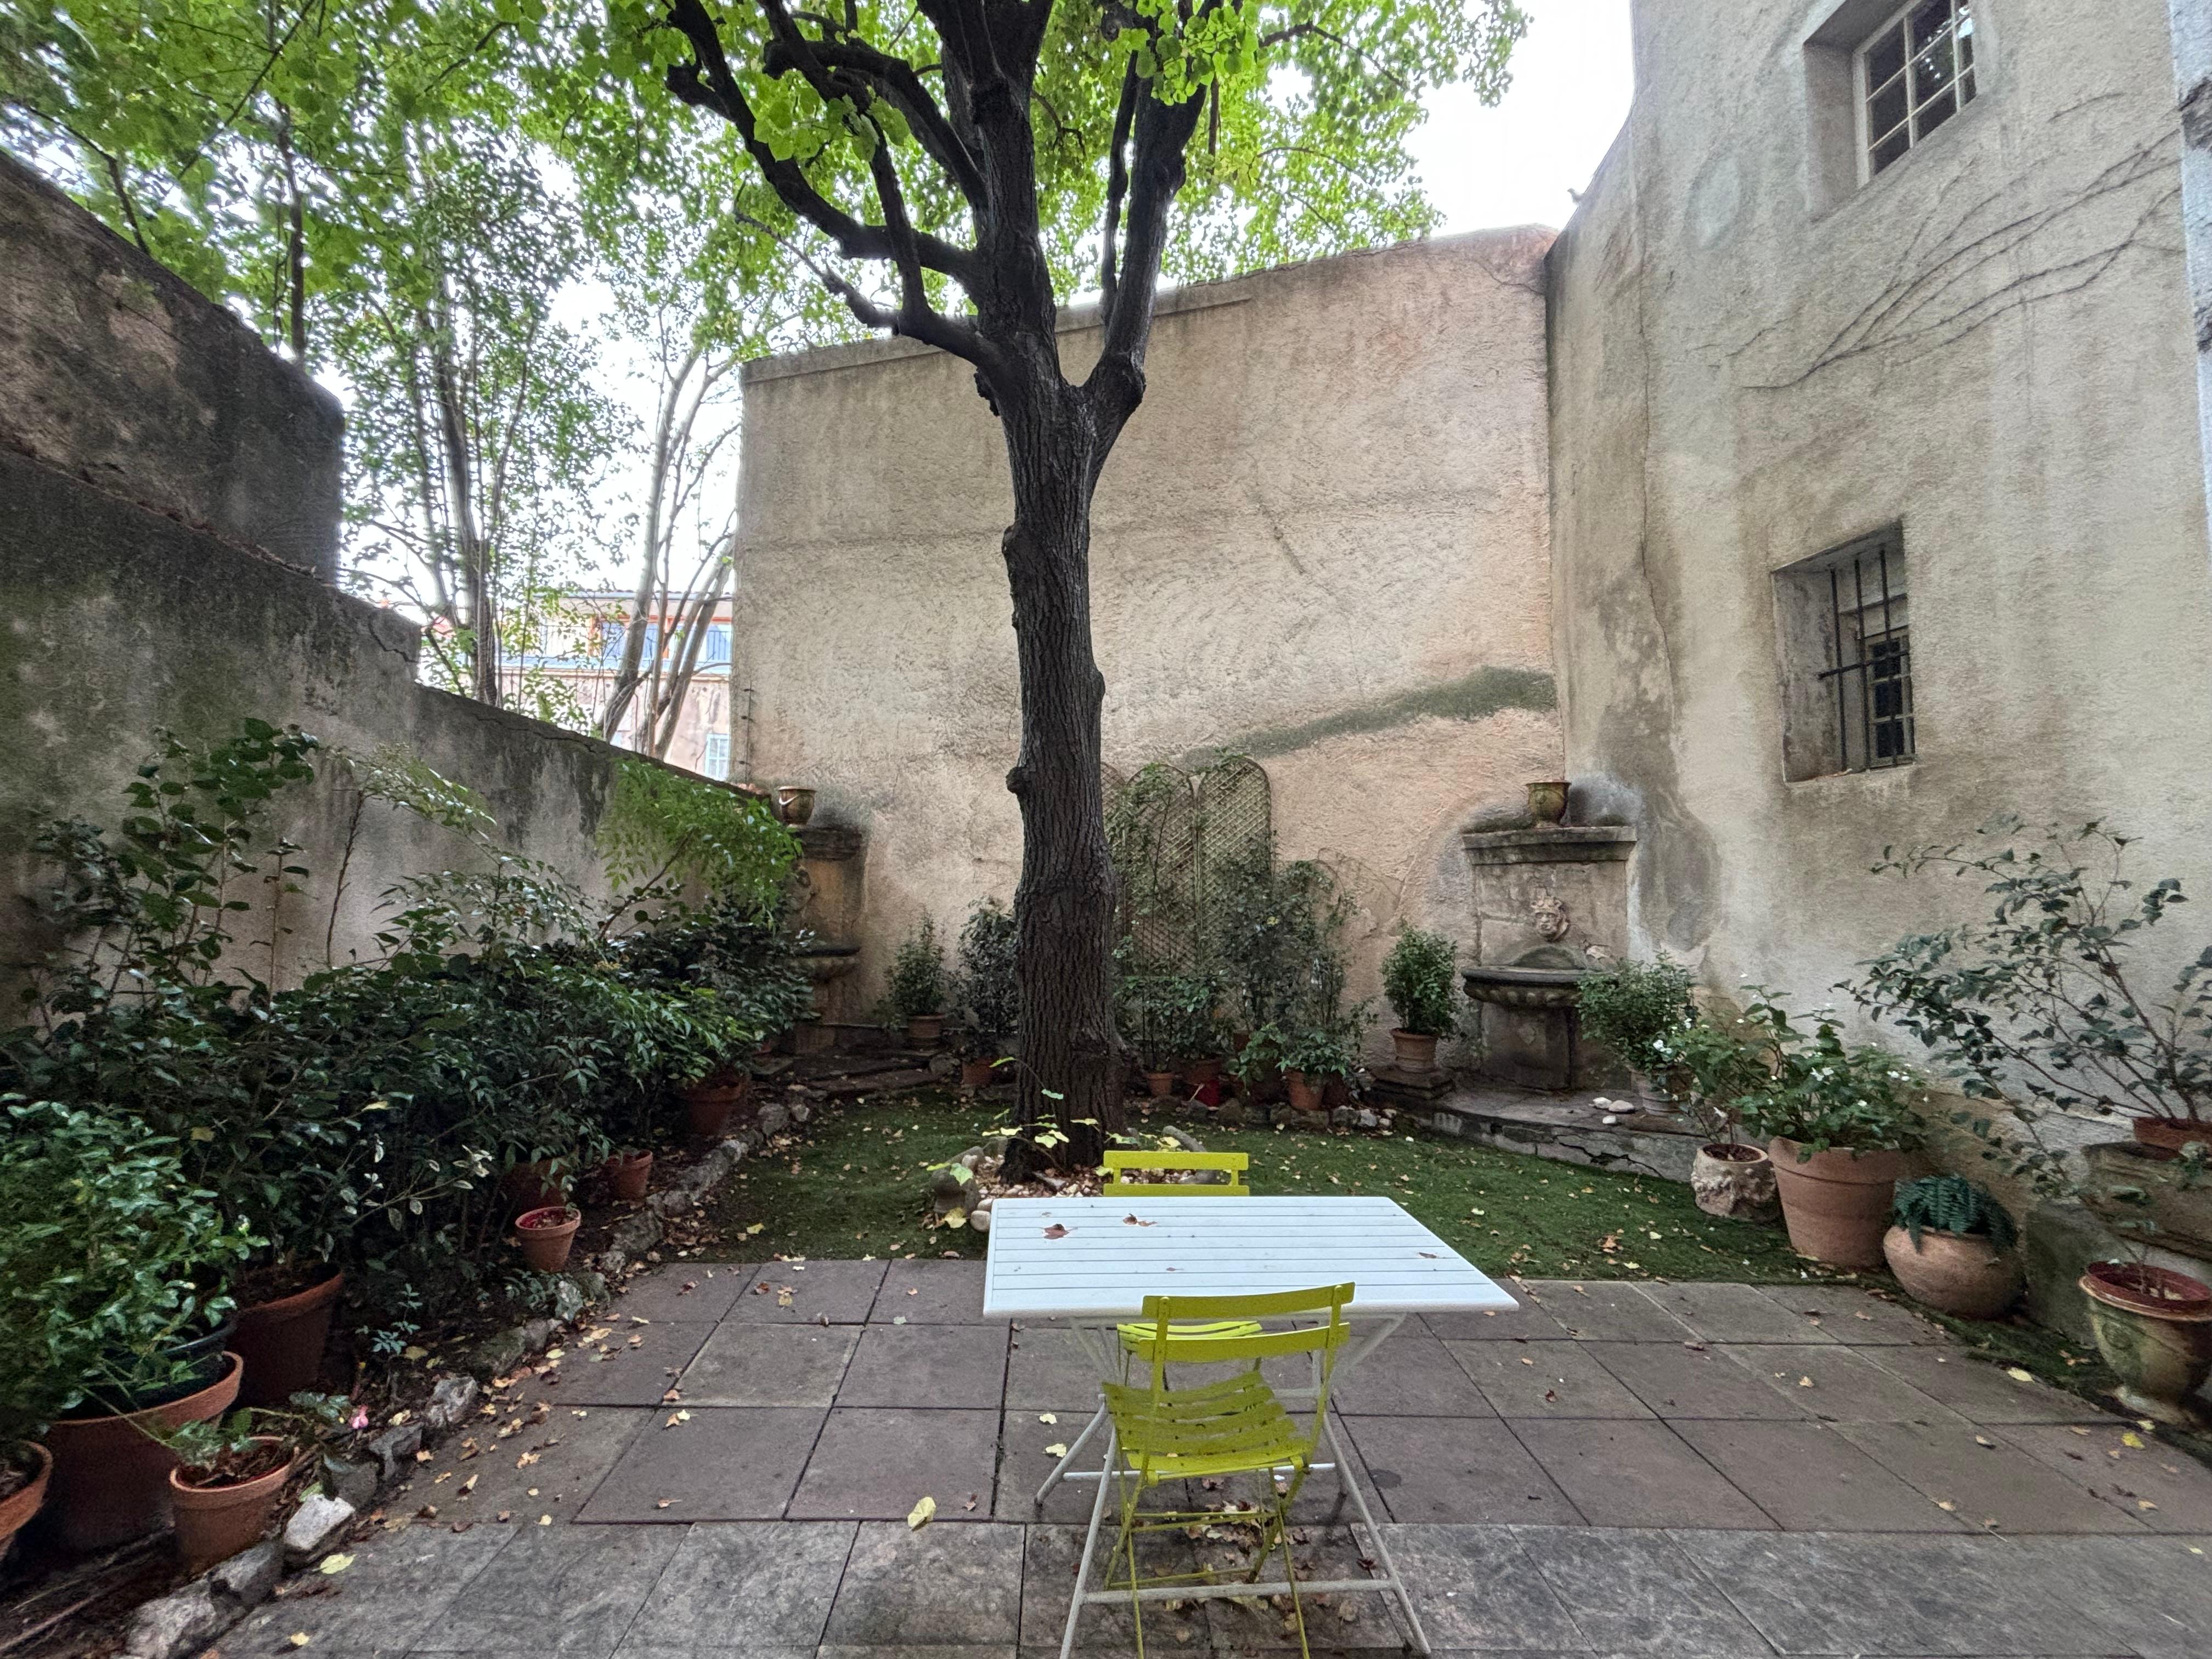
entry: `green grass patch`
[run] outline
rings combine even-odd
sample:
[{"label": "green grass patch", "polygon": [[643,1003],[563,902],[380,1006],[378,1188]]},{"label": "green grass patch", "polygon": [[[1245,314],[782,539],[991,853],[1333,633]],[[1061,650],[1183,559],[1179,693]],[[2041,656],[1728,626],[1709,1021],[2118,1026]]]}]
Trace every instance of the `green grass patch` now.
[{"label": "green grass patch", "polygon": [[[1388,1194],[1487,1273],[1537,1278],[1662,1278],[1794,1282],[1830,1275],[1793,1255],[1781,1230],[1707,1216],[1695,1207],[1686,1184],[1601,1171],[1428,1137],[1304,1133],[1269,1129],[1229,1131],[1205,1122],[1188,1124],[1211,1150],[1247,1152],[1253,1188],[1261,1194]],[[823,1258],[903,1254],[981,1255],[986,1241],[969,1231],[927,1228],[926,1173],[1000,1126],[999,1111],[934,1091],[819,1109],[800,1144],[745,1162],[727,1189],[718,1217],[728,1244],[761,1252]],[[1176,1120],[1166,1112],[1137,1113],[1132,1127],[1155,1131]]]}]

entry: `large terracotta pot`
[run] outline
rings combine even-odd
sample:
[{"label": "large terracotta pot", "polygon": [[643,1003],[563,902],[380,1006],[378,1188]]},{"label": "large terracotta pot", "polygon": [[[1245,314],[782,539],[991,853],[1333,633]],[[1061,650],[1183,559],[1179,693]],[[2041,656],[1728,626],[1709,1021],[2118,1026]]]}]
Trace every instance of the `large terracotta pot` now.
[{"label": "large terracotta pot", "polygon": [[977,1088],[988,1085],[994,1079],[996,1069],[994,1060],[988,1058],[967,1058],[961,1062],[960,1083],[963,1087]]},{"label": "large terracotta pot", "polygon": [[749,1096],[752,1081],[749,1074],[733,1082],[708,1080],[680,1087],[677,1092],[685,1105],[690,1132],[694,1137],[710,1140],[721,1135],[732,1114]]},{"label": "large terracotta pot", "polygon": [[1907,1168],[1904,1153],[1884,1151],[1857,1152],[1840,1148],[1812,1154],[1801,1163],[1801,1143],[1778,1136],[1768,1147],[1791,1246],[1798,1253],[1839,1267],[1867,1267],[1882,1265],[1882,1239],[1893,1202],[1895,1183]]},{"label": "large terracotta pot", "polygon": [[2212,1149],[2212,1122],[2138,1117],[2132,1121],[2133,1139],[2137,1142],[2177,1152],[2192,1142],[2204,1143]]},{"label": "large terracotta pot", "polygon": [[945,1019],[942,1014],[913,1016],[907,1023],[907,1035],[909,1044],[917,1048],[934,1048],[941,1039]]},{"label": "large terracotta pot", "polygon": [[1419,1034],[1399,1028],[1393,1028],[1389,1033],[1394,1047],[1395,1065],[1402,1071],[1419,1073],[1431,1072],[1435,1069],[1438,1036]]},{"label": "large terracotta pot", "polygon": [[2212,1296],[2203,1285],[2185,1276],[2145,1268],[2136,1271],[2195,1288],[2183,1304],[2197,1309],[2192,1312],[2151,1311],[2146,1297],[2091,1272],[2077,1281],[2087,1301],[2093,1331],[2100,1354],[2121,1381],[2116,1395],[2130,1413],[2171,1424],[2201,1427],[2205,1415],[2191,1400],[2212,1371],[2212,1308],[2203,1305]]},{"label": "large terracotta pot", "polygon": [[1174,1091],[1177,1075],[1172,1071],[1148,1072],[1143,1073],[1147,1091],[1154,1098],[1165,1097]]},{"label": "large terracotta pot", "polygon": [[1281,1074],[1288,1093],[1289,1103],[1294,1110],[1305,1113],[1317,1112],[1322,1109],[1322,1086],[1310,1079],[1303,1071],[1287,1070]]},{"label": "large terracotta pot", "polygon": [[45,1447],[35,1443],[23,1443],[9,1450],[18,1458],[27,1457],[32,1466],[30,1478],[25,1485],[0,1501],[0,1557],[3,1557],[13,1537],[36,1515],[46,1499],[52,1468],[52,1458]]},{"label": "large terracotta pot", "polygon": [[50,1494],[60,1541],[71,1551],[88,1553],[167,1525],[172,1516],[167,1473],[177,1465],[173,1453],[144,1431],[149,1426],[169,1429],[218,1416],[234,1404],[245,1366],[235,1353],[228,1353],[222,1375],[215,1383],[165,1404],[125,1414],[60,1419],[49,1426],[45,1442],[54,1460]]},{"label": "large terracotta pot", "polygon": [[318,1381],[337,1300],[343,1285],[343,1273],[331,1268],[321,1280],[294,1294],[240,1310],[230,1346],[245,1364],[239,1402],[251,1407],[281,1407],[296,1393],[313,1389]]},{"label": "large terracotta pot", "polygon": [[582,1212],[572,1206],[554,1206],[531,1212],[516,1220],[517,1234],[524,1256],[532,1268],[541,1273],[557,1273],[565,1269],[580,1221]]},{"label": "large terracotta pot", "polygon": [[[267,1530],[277,1498],[297,1464],[296,1458],[259,1477],[233,1485],[198,1486],[187,1484],[180,1469],[172,1468],[167,1476],[174,1516],[175,1540],[184,1571],[195,1575],[257,1544]],[[257,1443],[274,1446],[283,1443],[274,1437],[256,1437]]]},{"label": "large terracotta pot", "polygon": [[1711,1143],[1701,1147],[1693,1158],[1691,1177],[1693,1200],[1700,1210],[1712,1215],[1770,1223],[1778,1218],[1780,1211],[1774,1164],[1765,1151],[1741,1143]]},{"label": "large terracotta pot", "polygon": [[2024,1275],[2018,1251],[1996,1248],[1988,1237],[1924,1228],[1917,1247],[1905,1227],[1893,1225],[1883,1237],[1883,1251],[1892,1272],[1910,1296],[1954,1317],[1993,1321],[2009,1309],[2021,1293]]}]

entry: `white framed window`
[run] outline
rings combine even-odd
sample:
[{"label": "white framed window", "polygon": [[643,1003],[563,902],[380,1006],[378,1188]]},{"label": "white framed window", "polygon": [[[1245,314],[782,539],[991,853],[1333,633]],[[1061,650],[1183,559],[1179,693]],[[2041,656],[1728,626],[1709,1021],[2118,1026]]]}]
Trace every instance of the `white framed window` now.
[{"label": "white framed window", "polygon": [[730,740],[728,733],[718,732],[705,733],[702,757],[700,769],[704,775],[719,780],[726,780],[729,773]]},{"label": "white framed window", "polygon": [[1971,0],[1913,0],[1870,33],[1854,56],[1862,179],[1870,179],[1894,163],[1972,101],[1976,94],[1975,23]]}]

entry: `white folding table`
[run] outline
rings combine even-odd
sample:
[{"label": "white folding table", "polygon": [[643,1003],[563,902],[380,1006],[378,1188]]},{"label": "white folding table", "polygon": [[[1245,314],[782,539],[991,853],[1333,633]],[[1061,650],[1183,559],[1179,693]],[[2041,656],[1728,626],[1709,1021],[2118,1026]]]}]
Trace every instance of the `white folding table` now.
[{"label": "white folding table", "polygon": [[[1413,1313],[1514,1310],[1515,1299],[1393,1200],[1384,1196],[1116,1197],[1000,1199],[993,1207],[984,1293],[985,1318],[1064,1322],[1075,1329],[1105,1377],[1118,1367],[1115,1325],[1139,1316],[1147,1295],[1235,1296],[1352,1283],[1356,1291],[1346,1316],[1364,1328],[1337,1361],[1340,1379]],[[1336,1470],[1367,1528],[1381,1579],[1299,1583],[1297,1592],[1395,1592],[1422,1652],[1429,1645],[1359,1486],[1347,1468]],[[1109,1471],[1073,1472],[1069,1468],[1100,1424],[1095,1416],[1036,1495],[1039,1504],[1060,1479],[1100,1482],[1062,1652],[1072,1644],[1081,1605],[1121,1600],[1119,1593],[1086,1589],[1089,1566],[1103,1507]],[[1148,1600],[1289,1593],[1289,1584],[1243,1584],[1139,1590]],[[1342,1462],[1332,1425],[1321,1425],[1333,1462],[1313,1466],[1326,1470]],[[1311,1389],[1279,1388],[1285,1400],[1311,1399]]]}]

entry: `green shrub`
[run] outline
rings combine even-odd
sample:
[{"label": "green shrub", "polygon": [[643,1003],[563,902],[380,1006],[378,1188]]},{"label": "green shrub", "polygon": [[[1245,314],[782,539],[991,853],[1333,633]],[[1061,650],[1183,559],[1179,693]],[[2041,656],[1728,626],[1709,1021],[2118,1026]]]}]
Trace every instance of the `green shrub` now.
[{"label": "green shrub", "polygon": [[129,1396],[181,1385],[196,1369],[171,1353],[175,1346],[206,1334],[231,1304],[219,1289],[224,1271],[246,1255],[254,1242],[240,1224],[223,1218],[210,1193],[191,1183],[174,1141],[149,1134],[132,1119],[8,1095],[0,1100],[0,1447],[28,1437],[94,1393]]},{"label": "green shrub", "polygon": [[1219,981],[1211,975],[1129,969],[1127,947],[1121,952],[1124,967],[1115,984],[1116,1023],[1123,1037],[1137,1053],[1141,1069],[1150,1072],[1170,1071],[1181,1061],[1218,1053],[1219,1042],[1216,1009],[1221,995]]},{"label": "green shrub", "polygon": [[980,901],[972,908],[960,935],[955,1012],[962,1029],[961,1049],[972,1059],[994,1059],[1004,1054],[1018,1025],[1018,927],[1016,917],[994,898]]},{"label": "green shrub", "polygon": [[1663,1044],[1692,1018],[1690,972],[1662,957],[1650,963],[1626,960],[1583,975],[1577,989],[1580,1035],[1608,1048],[1623,1065],[1638,1073],[1657,1077],[1669,1069]]},{"label": "green shrub", "polygon": [[2010,1247],[2018,1235],[2011,1216],[1987,1189],[1955,1174],[1946,1173],[1901,1182],[1897,1187],[1893,1212],[1895,1224],[1905,1227],[1917,1250],[1925,1230],[1986,1237],[1998,1249]]},{"label": "green shrub", "polygon": [[1445,936],[1403,927],[1381,967],[1384,994],[1398,1018],[1400,1028],[1413,1035],[1443,1037],[1452,1034],[1456,1025],[1455,991],[1456,946]]},{"label": "green shrub", "polygon": [[894,1018],[901,1022],[945,1012],[947,1004],[947,982],[943,952],[932,919],[927,914],[897,948],[887,981],[886,998]]},{"label": "green shrub", "polygon": [[1771,994],[1759,990],[1744,1016],[1747,1025],[1764,1035],[1773,1067],[1766,1084],[1742,1101],[1744,1121],[1760,1137],[1790,1139],[1814,1153],[1833,1149],[1903,1151],[1917,1147],[1923,1138],[1917,1109],[1923,1088],[1918,1074],[1887,1050],[1875,1045],[1846,1045],[1838,1025],[1824,1010],[1815,1014],[1811,1031],[1801,1030]]}]

